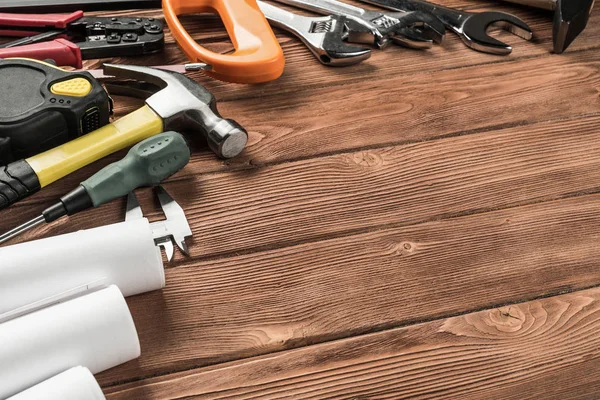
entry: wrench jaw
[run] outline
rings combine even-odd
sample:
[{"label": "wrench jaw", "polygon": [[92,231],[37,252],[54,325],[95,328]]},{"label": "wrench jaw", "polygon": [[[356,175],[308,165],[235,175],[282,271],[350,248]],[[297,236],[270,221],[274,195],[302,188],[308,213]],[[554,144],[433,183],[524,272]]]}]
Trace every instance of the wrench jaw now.
[{"label": "wrench jaw", "polygon": [[[387,42],[391,41],[398,45],[414,49],[428,49],[432,47],[434,39],[441,40],[437,34],[436,36],[425,21],[432,21],[433,16],[429,16],[421,12],[398,12],[394,13],[378,14],[380,15],[369,22],[374,25],[379,35],[387,40]],[[421,29],[413,29],[417,27]]]},{"label": "wrench jaw", "polygon": [[[412,48],[421,49],[431,48],[434,42],[440,44],[443,40],[445,36],[445,26],[437,17],[430,13],[426,12],[414,11],[416,12],[394,13],[393,15],[397,16],[398,20],[406,27],[400,30],[392,39],[395,43]],[[403,39],[408,38],[408,43]]]},{"label": "wrench jaw", "polygon": [[512,47],[488,35],[488,29],[492,27],[500,28],[508,31],[526,40],[531,40],[533,36],[531,28],[522,20],[510,14],[499,12],[484,12],[475,14],[468,14],[459,30],[455,30],[467,46],[475,50],[487,53],[501,55],[509,55],[512,51]]},{"label": "wrench jaw", "polygon": [[433,47],[433,40],[426,35],[426,34],[415,27],[416,28],[405,28],[397,32],[398,33],[390,38],[397,45],[413,49],[423,50],[425,49],[429,49]]},{"label": "wrench jaw", "polygon": [[332,66],[345,66],[357,64],[371,57],[371,50],[367,48],[347,45],[337,34],[327,33],[324,37],[318,56],[320,62],[325,65]]},{"label": "wrench jaw", "polygon": [[346,38],[348,42],[354,43],[371,45],[376,47],[379,49],[385,49],[391,42],[390,38],[382,35],[377,29],[373,29],[365,25],[362,21],[358,21],[354,18],[348,17],[345,24],[347,33]]},{"label": "wrench jaw", "polygon": [[[346,24],[347,20],[344,16],[333,15],[320,19],[315,19],[308,33],[303,40],[309,40],[308,46],[322,64],[329,66],[345,66],[357,64],[371,57],[371,50],[368,48],[348,45],[344,41],[348,35]],[[309,38],[309,35],[315,38]]]},{"label": "wrench jaw", "polygon": [[[406,47],[416,49],[427,49],[432,47],[434,41],[432,37],[436,38],[440,37],[435,32],[430,30],[428,25],[425,20],[431,19],[419,17],[420,12],[402,12],[400,13],[393,13],[383,14],[374,19],[367,22],[348,17],[346,24],[348,42],[374,45],[379,49],[385,49],[391,42]],[[440,28],[436,26],[436,31]]]}]

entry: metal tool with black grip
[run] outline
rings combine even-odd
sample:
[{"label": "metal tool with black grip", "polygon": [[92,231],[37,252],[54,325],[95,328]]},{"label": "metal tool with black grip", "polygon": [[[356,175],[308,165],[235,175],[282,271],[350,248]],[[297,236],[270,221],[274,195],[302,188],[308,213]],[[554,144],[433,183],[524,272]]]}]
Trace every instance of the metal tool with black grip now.
[{"label": "metal tool with black grip", "polygon": [[96,207],[123,196],[142,186],[154,186],[183,168],[189,161],[191,153],[186,141],[181,134],[172,131],[157,135],[143,141],[131,148],[126,157],[119,161],[109,165],[82,183],[75,189],[61,198],[59,202],[43,211],[40,216],[0,236],[0,244],[40,224],[52,222],[66,215],[71,215],[90,208]]},{"label": "metal tool with black grip", "polygon": [[[13,161],[36,155],[70,141],[95,130],[109,123],[109,118],[112,108],[110,97],[98,81],[86,72],[69,72],[47,63],[28,59],[0,59],[0,166],[7,165]],[[0,167],[0,185],[12,176],[20,176],[13,168]],[[29,186],[28,182],[21,182],[21,186]],[[13,188],[18,192],[20,187]]]},{"label": "metal tool with black grip", "polygon": [[24,14],[0,13],[0,35],[18,37],[22,38],[11,42],[0,44],[0,58],[20,57],[41,60],[53,59],[58,66],[71,66],[75,68],[82,68],[82,60],[112,57],[148,55],[164,49],[163,23],[153,18],[115,16],[113,17],[85,16],[81,10],[70,14]]},{"label": "metal tool with black grip", "polygon": [[[248,136],[247,131],[235,120],[223,118],[217,110],[217,101],[213,94],[200,84],[189,77],[174,72],[139,66],[104,64],[104,74],[131,80],[133,85],[120,85],[120,94],[137,96],[142,95],[149,96],[142,107],[95,131],[37,155],[10,164],[4,170],[0,170],[0,210],[5,208],[89,164],[122,149],[128,148],[145,139],[170,130],[187,132],[204,137],[210,149],[222,158],[232,158],[241,153],[247,144]],[[140,86],[144,81],[146,85]]]}]

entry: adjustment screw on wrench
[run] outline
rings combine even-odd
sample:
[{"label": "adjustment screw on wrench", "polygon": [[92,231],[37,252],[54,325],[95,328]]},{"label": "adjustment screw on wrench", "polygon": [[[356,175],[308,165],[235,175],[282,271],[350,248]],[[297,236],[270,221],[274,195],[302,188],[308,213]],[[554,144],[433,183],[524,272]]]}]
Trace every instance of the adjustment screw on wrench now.
[{"label": "adjustment screw on wrench", "polygon": [[457,34],[467,46],[475,50],[491,54],[506,55],[512,53],[512,47],[488,35],[487,30],[492,26],[500,27],[526,40],[530,40],[533,36],[531,28],[525,22],[513,15],[507,13],[494,11],[477,13],[466,12],[441,6],[421,0],[360,0],[366,3],[397,11],[417,11],[428,12],[439,18],[446,26]]},{"label": "adjustment screw on wrench", "polygon": [[258,0],[258,5],[270,24],[288,31],[300,38],[322,64],[332,66],[345,66],[355,64],[369,58],[371,54],[370,49],[345,44],[343,40],[347,38],[346,23],[346,17],[334,15],[325,17],[313,18],[299,15]]},{"label": "adjustment screw on wrench", "polygon": [[[404,46],[421,49],[431,47],[433,42],[441,42],[445,33],[445,29],[442,23],[431,14],[419,12],[412,13],[408,12],[384,13],[376,11],[371,11],[335,0],[277,0],[279,2],[325,15],[335,15],[347,17],[346,27],[348,32],[348,41],[358,43],[373,44],[379,48],[385,48],[391,41]],[[418,26],[419,30],[411,29]]]}]

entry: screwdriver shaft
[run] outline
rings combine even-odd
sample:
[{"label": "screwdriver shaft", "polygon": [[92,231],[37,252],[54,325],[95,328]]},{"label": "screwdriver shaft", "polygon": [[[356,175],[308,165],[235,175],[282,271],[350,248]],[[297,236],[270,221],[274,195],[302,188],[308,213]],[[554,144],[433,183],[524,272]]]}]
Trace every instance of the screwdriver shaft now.
[{"label": "screwdriver shaft", "polygon": [[45,222],[45,219],[43,215],[41,215],[11,230],[4,234],[0,235],[0,244],[1,244],[39,225]]}]

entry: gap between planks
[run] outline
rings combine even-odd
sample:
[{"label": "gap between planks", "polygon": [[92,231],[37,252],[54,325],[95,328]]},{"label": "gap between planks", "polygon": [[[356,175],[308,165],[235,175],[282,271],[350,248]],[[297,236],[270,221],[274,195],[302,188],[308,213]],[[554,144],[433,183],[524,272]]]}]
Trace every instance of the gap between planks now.
[{"label": "gap between planks", "polygon": [[[195,154],[190,164],[177,177],[206,172],[248,170],[248,166],[272,165],[298,159],[306,159],[323,154],[336,154],[366,147],[371,148],[393,145],[398,142],[411,143],[464,134],[463,126],[469,125],[469,132],[487,132],[495,126],[526,126],[548,120],[575,119],[598,113],[598,71],[597,54],[579,54],[581,61],[570,65],[567,59],[557,58],[551,63],[537,61],[498,66],[488,69],[477,78],[472,78],[475,69],[462,70],[458,75],[454,73],[441,74],[430,82],[410,78],[397,78],[397,83],[404,85],[405,93],[394,103],[380,93],[387,90],[386,85],[366,83],[352,84],[352,95],[341,98],[334,93],[314,90],[311,99],[298,99],[294,109],[272,110],[274,104],[286,104],[284,96],[270,96],[260,104],[253,101],[228,104],[223,115],[238,115],[240,110],[255,109],[251,117],[250,142],[247,150],[238,157],[225,163],[206,152],[201,155]],[[16,207],[49,202],[77,182],[76,178],[114,158],[109,158],[49,187]],[[364,103],[364,118],[357,118],[356,113],[347,106],[348,102],[361,102],[360,95],[366,92],[372,94]],[[498,99],[503,96],[511,101],[499,109]],[[331,117],[325,120],[318,111],[325,107]],[[487,115],[481,115],[481,107],[493,107]],[[379,118],[388,118],[392,123],[381,125]],[[307,115],[302,122],[298,120],[298,115]],[[522,71],[523,63],[528,65],[528,71]],[[493,81],[501,75],[501,81]],[[457,96],[465,97],[460,102]]]},{"label": "gap between planks", "polygon": [[[200,369],[187,371],[105,389],[108,399],[218,399],[234,397],[240,399],[275,399],[346,398],[352,395],[362,398],[479,399],[484,389],[487,399],[565,399],[588,398],[600,389],[600,382],[597,378],[600,339],[596,333],[600,324],[600,289],[596,288],[568,294],[521,303],[350,338]],[[586,373],[580,374],[583,365]]]},{"label": "gap between planks", "polygon": [[[407,226],[425,221],[512,207],[597,191],[598,147],[600,143],[600,116],[533,126],[523,132],[519,127],[478,135],[470,135],[440,140],[279,165],[263,169],[257,174],[226,173],[206,176],[194,175],[194,181],[182,180],[167,182],[165,186],[186,210],[196,240],[190,243],[193,257],[216,257],[238,252],[244,253],[267,248],[279,248],[320,239],[341,236],[386,226]],[[38,227],[22,238],[56,235],[120,219],[121,208],[107,206],[51,225]],[[154,200],[145,189],[139,197],[144,210],[153,209]],[[4,222],[8,226],[17,224],[22,214],[8,213]],[[160,218],[160,212],[146,214],[152,218]]]},{"label": "gap between planks", "polygon": [[212,261],[206,261],[167,270],[167,287],[162,291],[128,299],[139,333],[143,349],[153,349],[138,360],[102,374],[99,379],[105,385],[270,353],[478,310],[595,286],[600,280],[598,239],[600,195],[589,195],[566,200],[376,232],[300,246]]}]

